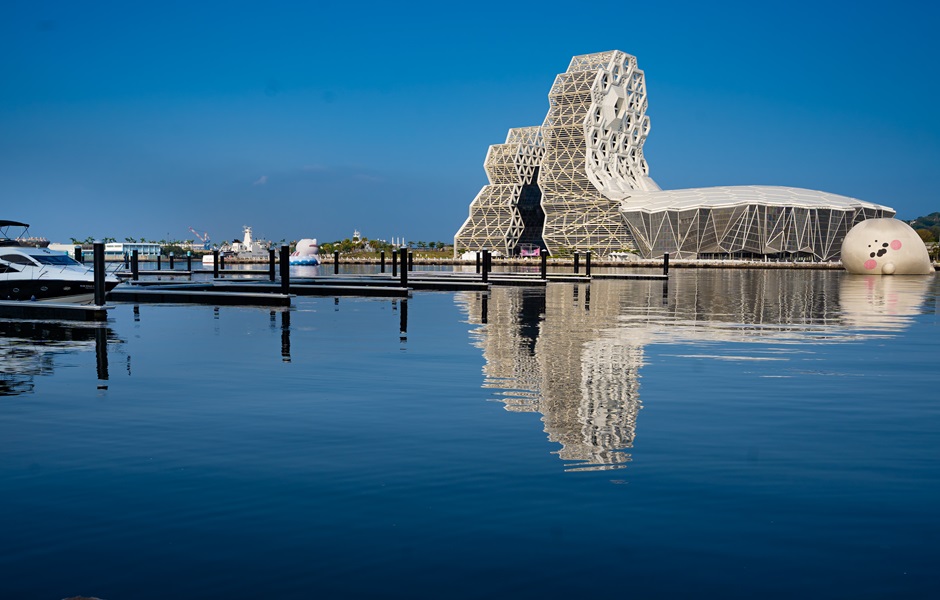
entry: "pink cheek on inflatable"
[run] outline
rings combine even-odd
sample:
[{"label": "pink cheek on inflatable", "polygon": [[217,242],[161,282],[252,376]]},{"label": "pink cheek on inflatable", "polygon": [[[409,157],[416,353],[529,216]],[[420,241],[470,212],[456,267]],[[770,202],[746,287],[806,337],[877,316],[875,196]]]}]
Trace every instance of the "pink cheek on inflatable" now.
[{"label": "pink cheek on inflatable", "polygon": [[893,240],[891,243],[890,247],[894,250],[899,250],[902,246],[900,240]]},{"label": "pink cheek on inflatable", "polygon": [[876,261],[871,259],[870,259],[866,261],[865,260],[864,267],[869,270],[870,270],[874,269],[877,265]]}]

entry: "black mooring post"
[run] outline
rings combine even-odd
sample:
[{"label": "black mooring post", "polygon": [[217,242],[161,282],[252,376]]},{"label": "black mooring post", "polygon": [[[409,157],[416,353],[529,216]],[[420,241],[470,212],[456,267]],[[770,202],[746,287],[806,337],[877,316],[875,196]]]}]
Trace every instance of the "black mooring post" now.
[{"label": "black mooring post", "polygon": [[334,251],[333,255],[334,261],[334,274],[338,274],[339,272],[339,258],[340,252],[338,251]]},{"label": "black mooring post", "polygon": [[81,246],[74,246],[74,259],[80,263],[84,263],[83,251]]},{"label": "black mooring post", "polygon": [[408,284],[408,276],[407,261],[408,249],[404,247],[400,249],[400,261],[401,265],[400,274],[401,287],[407,288]]},{"label": "black mooring post", "polygon": [[275,269],[276,260],[275,255],[276,253],[274,248],[270,247],[268,251],[269,253],[269,278],[272,283],[276,280],[276,267]]},{"label": "black mooring post", "polygon": [[475,259],[476,273],[479,274],[481,273],[482,251],[476,251],[475,255]]},{"label": "black mooring post", "polygon": [[161,270],[161,255],[158,254],[157,257],[157,269],[158,271]]},{"label": "black mooring post", "polygon": [[392,276],[393,278],[397,276],[397,260],[398,254],[396,251],[392,251],[392,256],[391,254],[392,262]]},{"label": "black mooring post", "polygon": [[94,305],[101,306],[105,304],[105,275],[104,252],[104,243],[100,242],[95,242],[93,246],[93,266],[94,288]]},{"label": "black mooring post", "polygon": [[579,259],[580,253],[576,252],[575,251],[573,258],[573,270],[574,274],[579,274]]},{"label": "black mooring post", "polygon": [[590,250],[585,253],[585,272],[587,277],[591,277],[591,252]]},{"label": "black mooring post", "polygon": [[280,265],[281,291],[284,294],[290,294],[290,288],[289,257],[289,245],[282,245],[280,248],[280,257],[279,255]]},{"label": "black mooring post", "polygon": [[192,268],[192,254],[189,250],[187,253],[187,269],[191,274]]},{"label": "black mooring post", "polygon": [[170,270],[174,270],[174,261],[175,255],[172,251],[169,254],[169,268]]},{"label": "black mooring post", "polygon": [[133,250],[131,257],[131,263],[132,279],[135,281],[139,280],[139,250]]},{"label": "black mooring post", "polygon": [[225,257],[222,253],[219,256],[219,269],[224,271],[225,267]]},{"label": "black mooring post", "polygon": [[408,268],[409,272],[414,270],[413,261],[414,257],[414,253],[413,252],[409,252],[408,257]]},{"label": "black mooring post", "polygon": [[488,280],[488,272],[489,250],[485,248],[482,252],[482,272],[481,270],[482,278],[482,282],[487,284]]},{"label": "black mooring post", "polygon": [[668,275],[669,265],[669,252],[665,253],[664,254],[663,271],[663,275]]},{"label": "black mooring post", "polygon": [[547,252],[541,249],[540,254],[540,275],[542,280],[545,280],[547,277]]},{"label": "black mooring post", "polygon": [[218,250],[213,250],[213,277],[218,279],[219,275],[219,260],[220,258]]},{"label": "black mooring post", "polygon": [[124,258],[124,269],[127,270],[129,269],[129,254],[125,251],[123,258]]},{"label": "black mooring post", "polygon": [[385,273],[385,263],[386,257],[385,252],[384,250],[380,252],[380,273]]}]

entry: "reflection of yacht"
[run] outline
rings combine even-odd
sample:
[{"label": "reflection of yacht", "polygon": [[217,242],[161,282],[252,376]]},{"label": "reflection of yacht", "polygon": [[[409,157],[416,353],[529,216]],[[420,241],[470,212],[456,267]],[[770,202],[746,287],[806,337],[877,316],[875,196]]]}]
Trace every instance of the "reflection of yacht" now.
[{"label": "reflection of yacht", "polygon": [[[232,244],[223,244],[219,249],[219,256],[227,260],[251,261],[267,261],[269,258],[269,250],[270,243],[263,241],[254,240],[252,236],[252,229],[248,226],[244,226],[244,236],[242,241],[233,241]],[[202,261],[205,264],[212,264],[214,260],[214,256],[210,253],[203,256]]]},{"label": "reflection of yacht", "polygon": [[[45,300],[65,302],[91,302],[94,296],[94,271],[64,253],[23,243],[21,239],[28,229],[28,224],[12,221],[0,220],[0,300]],[[113,289],[120,281],[113,276],[105,276],[105,291]],[[10,238],[6,232],[12,227],[23,228],[23,233],[16,238]]]},{"label": "reflection of yacht", "polygon": [[63,323],[48,321],[0,321],[0,397],[34,392],[36,376],[52,375],[55,365],[54,360],[57,355],[81,351],[105,351],[108,341],[118,341],[109,328],[82,323]]},{"label": "reflection of yacht", "polygon": [[318,245],[316,239],[305,239],[298,240],[296,247],[295,252],[291,253],[289,260],[290,265],[314,266],[320,264],[318,253]]}]

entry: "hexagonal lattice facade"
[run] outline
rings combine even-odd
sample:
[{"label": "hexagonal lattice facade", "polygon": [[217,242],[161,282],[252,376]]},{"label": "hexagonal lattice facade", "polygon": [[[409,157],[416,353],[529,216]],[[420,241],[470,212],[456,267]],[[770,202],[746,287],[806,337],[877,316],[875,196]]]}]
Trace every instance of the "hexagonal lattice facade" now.
[{"label": "hexagonal lattice facade", "polygon": [[[601,255],[633,248],[646,258],[660,257],[667,252],[680,258],[745,257],[801,258],[808,260],[831,260],[838,257],[843,236],[855,223],[868,218],[893,216],[893,209],[842,196],[807,189],[760,186],[723,187],[662,191],[650,177],[642,146],[650,130],[644,73],[636,67],[636,58],[618,50],[574,57],[565,73],[558,74],[549,94],[549,110],[542,126],[511,130],[505,144],[491,146],[485,164],[489,182],[471,203],[469,217],[455,237],[455,252],[488,248],[514,254],[523,243],[539,245],[554,255],[589,250]],[[540,198],[538,211],[532,203]]]},{"label": "hexagonal lattice facade", "polygon": [[483,165],[490,183],[482,188],[471,204],[469,216],[455,237],[455,250],[479,250],[485,248],[499,250],[507,255],[512,254],[522,238],[524,227],[523,215],[520,209],[520,201],[528,187],[538,191],[535,181],[544,148],[539,127],[510,129],[505,144],[491,145]]}]

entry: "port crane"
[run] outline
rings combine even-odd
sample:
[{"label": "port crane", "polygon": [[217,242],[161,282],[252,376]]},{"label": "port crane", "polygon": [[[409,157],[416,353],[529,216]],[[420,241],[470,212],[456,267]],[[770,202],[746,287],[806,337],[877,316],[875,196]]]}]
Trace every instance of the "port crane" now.
[{"label": "port crane", "polygon": [[189,227],[189,229],[203,244],[203,250],[211,250],[211,241],[207,232],[202,234],[198,233],[193,227]]}]

